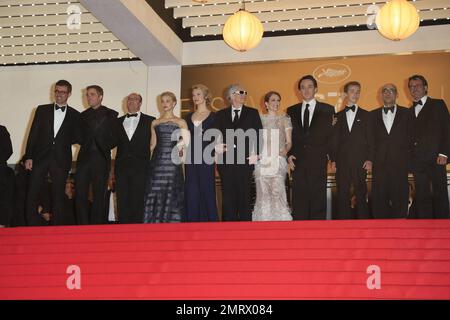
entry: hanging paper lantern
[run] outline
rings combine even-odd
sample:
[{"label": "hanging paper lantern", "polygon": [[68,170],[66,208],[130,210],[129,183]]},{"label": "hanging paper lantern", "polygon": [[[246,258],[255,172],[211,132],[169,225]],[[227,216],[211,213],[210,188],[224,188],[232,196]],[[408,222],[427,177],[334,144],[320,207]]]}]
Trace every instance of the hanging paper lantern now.
[{"label": "hanging paper lantern", "polygon": [[235,50],[243,52],[251,49],[258,45],[262,38],[263,32],[264,32],[262,24],[256,16],[242,9],[237,12],[227,20],[223,29],[223,38],[226,43]]},{"label": "hanging paper lantern", "polygon": [[416,9],[412,4],[405,0],[392,0],[384,5],[377,14],[376,19],[376,24],[379,32],[385,37],[391,40],[397,41],[402,40],[412,35],[419,27],[420,19]]}]

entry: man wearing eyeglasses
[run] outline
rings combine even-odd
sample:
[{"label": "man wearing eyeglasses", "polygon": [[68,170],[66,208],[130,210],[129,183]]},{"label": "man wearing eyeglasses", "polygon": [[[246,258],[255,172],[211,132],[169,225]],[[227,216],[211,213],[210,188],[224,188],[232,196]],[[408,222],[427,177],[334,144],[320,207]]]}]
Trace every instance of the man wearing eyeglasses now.
[{"label": "man wearing eyeglasses", "polygon": [[25,159],[25,167],[30,173],[26,205],[26,216],[28,225],[33,226],[43,225],[43,220],[38,214],[37,210],[39,194],[48,175],[52,181],[53,225],[73,224],[73,218],[64,211],[64,198],[66,181],[72,164],[72,144],[77,143],[77,135],[79,124],[79,112],[66,104],[72,92],[72,86],[67,80],[59,80],[55,85],[54,95],[55,99],[54,103],[38,106],[36,110],[27,141]]},{"label": "man wearing eyeglasses", "polygon": [[415,188],[414,209],[415,217],[424,219],[443,218],[449,218],[449,201],[448,196],[446,166],[450,152],[449,125],[449,114],[448,109],[444,101],[440,99],[434,99],[428,96],[428,84],[426,79],[421,75],[414,75],[409,78],[408,83],[409,91],[413,100],[413,106],[409,109],[412,120],[412,172],[414,176]]},{"label": "man wearing eyeglasses", "polygon": [[382,219],[395,218],[406,218],[408,211],[409,188],[408,183],[408,164],[410,152],[410,145],[409,141],[411,123],[407,108],[396,105],[396,100],[398,96],[397,88],[394,84],[388,83],[383,86],[381,90],[381,97],[383,102],[383,106],[371,112],[371,124],[373,131],[373,145],[372,194],[372,213],[374,218]]},{"label": "man wearing eyeglasses", "polygon": [[145,184],[147,180],[147,173],[150,156],[151,126],[152,122],[155,118],[141,112],[142,96],[137,93],[130,93],[127,98],[127,107],[128,113],[118,119],[117,136],[117,151],[114,168],[116,181],[115,185],[117,198],[118,217],[120,223],[142,223],[143,219]]},{"label": "man wearing eyeglasses", "polygon": [[222,221],[251,221],[251,185],[254,168],[259,152],[259,132],[262,128],[262,124],[257,110],[244,105],[246,99],[247,93],[243,87],[237,84],[229,86],[227,93],[227,98],[230,103],[230,106],[217,112],[214,127],[220,131],[221,136],[216,147],[216,152],[219,156],[218,165],[218,169],[222,185]]},{"label": "man wearing eyeglasses", "polygon": [[293,127],[292,136],[292,147],[288,155],[289,166],[292,171],[292,213],[294,220],[320,220],[326,219],[327,203],[326,195],[327,179],[327,165],[332,146],[331,140],[333,128],[333,123],[334,109],[331,105],[317,101],[315,98],[318,88],[316,79],[311,75],[306,75],[299,80],[298,87],[303,101],[288,108],[287,113],[291,118]]}]

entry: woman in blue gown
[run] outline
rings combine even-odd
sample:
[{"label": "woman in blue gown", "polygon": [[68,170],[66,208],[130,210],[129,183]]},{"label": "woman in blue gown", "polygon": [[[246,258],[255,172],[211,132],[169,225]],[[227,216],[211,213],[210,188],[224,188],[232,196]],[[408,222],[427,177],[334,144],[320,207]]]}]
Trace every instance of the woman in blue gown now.
[{"label": "woman in blue gown", "polygon": [[184,181],[182,165],[183,158],[185,154],[185,145],[189,144],[189,134],[186,123],[183,119],[175,116],[173,112],[177,100],[174,94],[170,92],[165,92],[161,94],[161,104],[163,111],[162,116],[158,119],[153,121],[151,127],[152,132],[151,141],[151,158],[144,202],[144,223],[155,223],[180,222],[185,219],[184,204]]},{"label": "woman in blue gown", "polygon": [[216,201],[215,182],[215,173],[214,154],[212,149],[206,147],[212,143],[212,138],[205,138],[204,133],[214,125],[215,113],[210,110],[211,96],[209,89],[205,86],[200,84],[192,87],[192,98],[195,108],[195,112],[189,114],[187,118],[187,125],[190,132],[190,142],[187,153],[187,161],[185,165],[185,176],[186,174],[185,187],[186,220],[190,222],[197,222],[218,221]]}]

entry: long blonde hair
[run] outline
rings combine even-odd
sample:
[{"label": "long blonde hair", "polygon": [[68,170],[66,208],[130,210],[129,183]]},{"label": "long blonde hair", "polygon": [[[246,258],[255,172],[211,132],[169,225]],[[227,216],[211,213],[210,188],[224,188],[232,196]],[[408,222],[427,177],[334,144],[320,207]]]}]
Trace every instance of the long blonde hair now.
[{"label": "long blonde hair", "polygon": [[191,91],[192,92],[197,89],[202,91],[202,93],[203,93],[207,108],[211,110],[212,95],[209,88],[206,86],[202,84],[197,84],[192,86]]}]

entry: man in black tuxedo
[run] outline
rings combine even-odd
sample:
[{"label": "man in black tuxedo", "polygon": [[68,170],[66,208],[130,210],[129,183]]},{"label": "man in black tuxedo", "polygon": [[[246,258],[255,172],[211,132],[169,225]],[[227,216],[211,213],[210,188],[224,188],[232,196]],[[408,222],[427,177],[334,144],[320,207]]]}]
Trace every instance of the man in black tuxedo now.
[{"label": "man in black tuxedo", "polygon": [[426,79],[420,75],[414,75],[409,78],[408,84],[409,90],[414,102],[412,108],[410,108],[410,113],[412,120],[412,172],[414,176],[415,186],[415,194],[414,203],[415,217],[427,219],[438,218],[450,218],[449,211],[449,203],[447,185],[446,166],[450,152],[449,125],[449,113],[446,105],[444,101],[440,99],[434,99],[428,96],[428,84]]},{"label": "man in black tuxedo", "polygon": [[[76,211],[78,224],[107,224],[106,203],[107,183],[110,172],[111,164],[111,151],[115,146],[115,131],[117,128],[117,112],[102,105],[103,93],[103,89],[97,85],[93,85],[86,88],[86,95],[88,103],[90,107],[79,115],[81,119],[80,134],[81,147],[78,155],[75,188],[76,186],[76,194],[75,198],[76,206]],[[89,187],[92,182],[93,201],[91,209],[88,201]]]},{"label": "man in black tuxedo", "polygon": [[287,113],[291,118],[293,127],[292,136],[292,147],[289,153],[288,162],[292,172],[293,183],[292,186],[292,212],[294,220],[326,219],[326,215],[327,203],[326,198],[327,168],[328,158],[331,152],[331,140],[333,129],[333,123],[334,109],[331,105],[317,101],[314,99],[318,89],[316,80],[312,75],[307,75],[299,79],[298,87],[304,101],[288,108]]},{"label": "man in black tuxedo", "polygon": [[0,125],[0,226],[10,225],[13,214],[13,202],[12,202],[14,186],[14,174],[11,169],[7,165],[7,160],[9,159],[13,152],[10,136],[6,128],[6,127]]},{"label": "man in black tuxedo", "polygon": [[372,190],[372,213],[374,218],[382,219],[393,218],[406,218],[408,211],[409,188],[408,181],[408,175],[410,151],[410,130],[411,124],[408,109],[400,106],[396,105],[396,99],[398,95],[396,86],[393,84],[387,84],[382,87],[381,94],[384,105],[380,108],[376,109],[371,112],[371,124],[373,132],[373,155]]},{"label": "man in black tuxedo", "polygon": [[54,225],[63,225],[68,224],[68,218],[64,208],[64,196],[66,180],[70,170],[72,162],[72,144],[77,143],[77,134],[79,127],[79,112],[67,105],[67,101],[71,94],[72,90],[71,84],[65,80],[59,80],[55,86],[55,102],[51,104],[41,105],[37,107],[28,137],[25,158],[25,169],[31,171],[29,178],[26,205],[26,216],[28,225],[32,226],[41,225],[42,220],[37,213],[37,209],[40,192],[48,175],[52,181],[51,188],[51,197],[53,200],[53,213]]},{"label": "man in black tuxedo", "polygon": [[118,218],[120,223],[143,223],[143,218],[144,200],[145,186],[150,155],[151,123],[155,118],[145,114],[140,111],[142,103],[142,96],[136,93],[131,93],[127,98],[127,105],[128,113],[118,119],[117,140],[117,152],[115,162],[116,192],[117,196]]},{"label": "man in black tuxedo", "polygon": [[222,185],[222,221],[251,221],[251,185],[254,168],[259,152],[259,136],[262,125],[258,110],[244,105],[247,93],[242,86],[236,84],[230,86],[227,91],[227,98],[232,105],[217,112],[215,120],[214,127],[220,131],[221,135],[216,141],[221,142],[216,145],[216,151],[219,155],[218,165],[218,169]]},{"label": "man in black tuxedo", "polygon": [[[367,171],[372,170],[371,151],[371,136],[369,112],[363,109],[357,104],[360,97],[361,86],[359,82],[353,81],[345,84],[344,89],[344,96],[347,100],[346,107],[337,114],[337,122],[334,127],[333,139],[332,168],[336,170],[337,196],[337,211],[335,215],[333,212],[333,219],[353,219],[351,218],[365,219],[369,219],[369,210],[367,202],[367,185],[366,183]],[[357,202],[356,207],[356,216],[353,216],[350,201],[352,194],[352,189]]]}]

